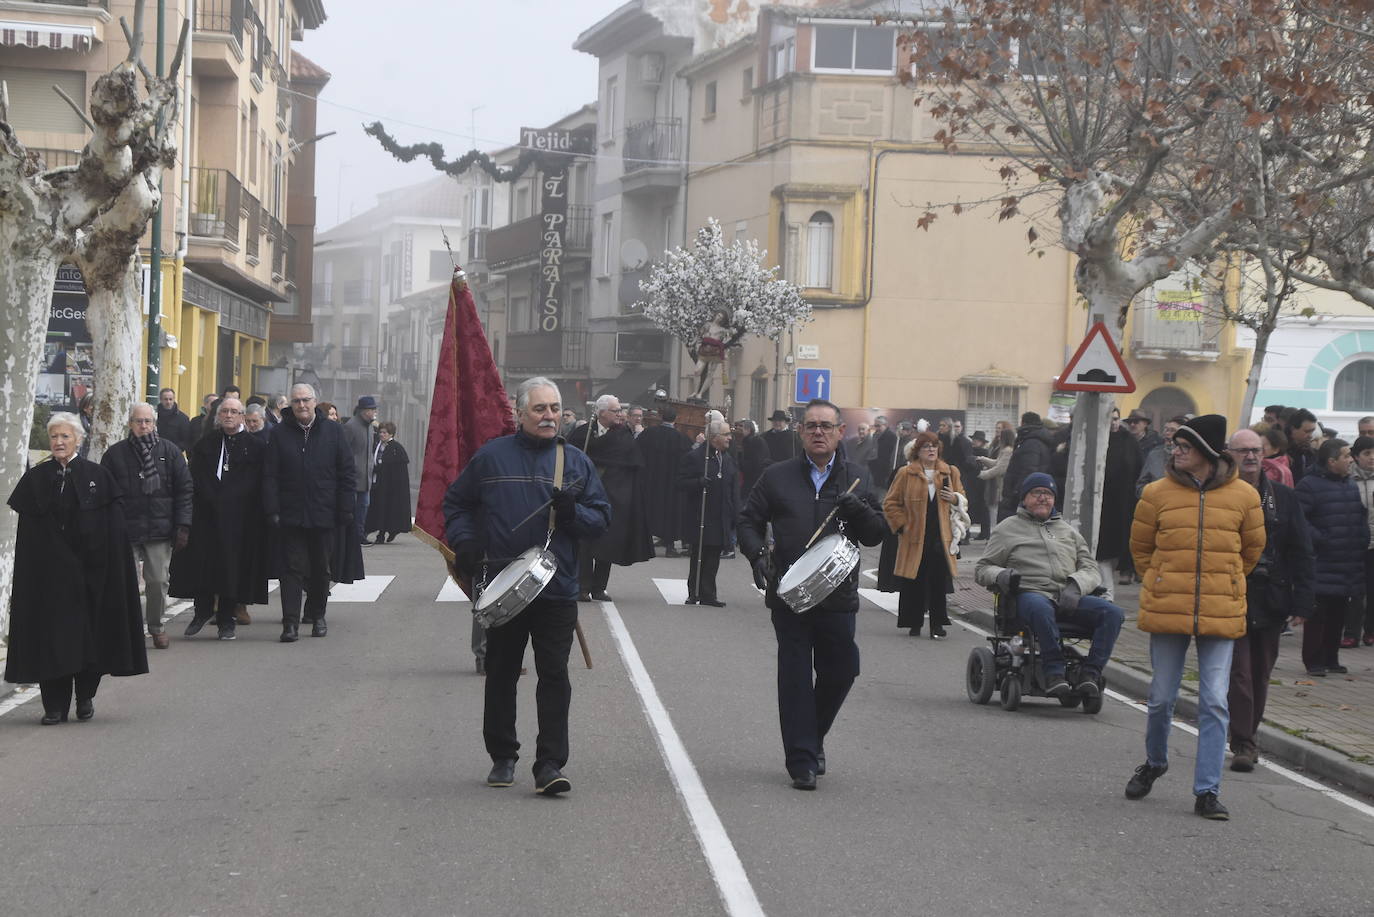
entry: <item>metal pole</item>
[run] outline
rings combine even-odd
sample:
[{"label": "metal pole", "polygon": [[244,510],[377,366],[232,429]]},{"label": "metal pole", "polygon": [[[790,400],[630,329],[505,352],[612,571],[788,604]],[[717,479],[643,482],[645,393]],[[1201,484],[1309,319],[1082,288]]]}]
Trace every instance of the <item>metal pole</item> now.
[{"label": "metal pole", "polygon": [[700,602],[700,588],[701,570],[704,557],[704,534],[706,503],[709,474],[709,462],[711,445],[709,437],[710,421],[706,422],[706,432],[707,438],[704,444],[704,461],[699,521],[699,537],[696,554],[696,569],[693,594]]},{"label": "metal pole", "polygon": [[[159,205],[152,218],[150,256],[149,301],[146,384],[146,398],[151,403],[156,403],[160,386],[160,369],[161,331],[160,327],[162,282],[162,249],[163,205],[161,197],[163,170],[158,168]],[[165,0],[157,0],[155,70],[156,76],[160,79],[165,76]]]}]

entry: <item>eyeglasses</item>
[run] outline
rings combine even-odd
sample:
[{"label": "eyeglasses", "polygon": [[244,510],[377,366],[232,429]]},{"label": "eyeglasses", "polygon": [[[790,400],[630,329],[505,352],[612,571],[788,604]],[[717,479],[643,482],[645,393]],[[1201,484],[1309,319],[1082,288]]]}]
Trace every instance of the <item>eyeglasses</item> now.
[{"label": "eyeglasses", "polygon": [[1029,492],[1027,496],[1033,499],[1040,500],[1053,500],[1055,496],[1053,492],[1045,489],[1036,489]]},{"label": "eyeglasses", "polygon": [[1261,454],[1263,448],[1257,447],[1253,447],[1251,448],[1231,448],[1227,451],[1240,455],[1251,455],[1253,456]]},{"label": "eyeglasses", "polygon": [[244,413],[242,410],[235,409],[221,408],[217,413],[224,415],[240,415]]},{"label": "eyeglasses", "polygon": [[295,398],[291,399],[291,404],[308,404],[313,402],[316,400],[312,397],[307,397],[303,398]]},{"label": "eyeglasses", "polygon": [[821,431],[827,433],[832,432],[837,429],[838,425],[830,422],[818,422],[812,421],[803,424],[804,429],[809,432]]},{"label": "eyeglasses", "polygon": [[1186,454],[1193,451],[1193,447],[1189,444],[1178,440],[1173,440],[1173,451]]}]

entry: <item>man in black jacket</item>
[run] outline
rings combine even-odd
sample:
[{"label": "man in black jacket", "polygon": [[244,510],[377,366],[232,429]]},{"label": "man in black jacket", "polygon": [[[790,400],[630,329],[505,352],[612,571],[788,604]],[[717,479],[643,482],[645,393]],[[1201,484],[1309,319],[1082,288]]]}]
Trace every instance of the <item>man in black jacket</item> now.
[{"label": "man in black jacket", "polygon": [[170,388],[163,388],[159,394],[159,403],[156,410],[156,431],[159,438],[168,441],[178,449],[185,451],[191,443],[191,423],[187,415],[180,411],[176,401],[175,391]]},{"label": "man in black jacket", "polygon": [[896,468],[906,460],[900,452],[898,434],[889,427],[886,416],[879,415],[875,419],[871,437],[874,441],[873,456],[867,463],[870,481],[870,489],[878,502],[884,498]]},{"label": "man in black jacket", "polygon": [[[798,615],[777,594],[779,577],[804,554],[808,543],[834,507],[836,513],[821,535],[840,531],[852,541],[874,547],[888,531],[876,501],[867,492],[868,477],[861,465],[836,460],[836,452],[845,432],[838,406],[817,398],[806,405],[803,422],[803,456],[768,467],[751,493],[737,525],[740,547],[754,565],[757,584],[766,587],[766,601],[778,641],[778,690],[780,719],[787,769],[795,789],[815,790],[817,776],[825,773],[824,739],[859,672],[859,651],[854,639],[859,600],[857,567],[819,606]],[[770,550],[765,537],[770,522],[775,543]],[[860,484],[852,492],[847,488],[856,480]]]},{"label": "man in black jacket", "polygon": [[770,418],[771,429],[761,434],[762,440],[769,450],[770,459],[775,463],[798,457],[802,452],[801,445],[795,432],[790,429],[791,419],[787,412],[780,409],[773,412]]},{"label": "man in black jacket", "polygon": [[110,472],[124,493],[123,503],[127,534],[137,560],[141,561],[145,586],[145,613],[148,630],[156,649],[167,649],[170,641],[162,625],[168,590],[168,573],[173,551],[186,547],[192,521],[192,479],[178,443],[161,437],[155,426],[154,409],[146,403],[138,403],[130,410],[129,437],[109,447],[100,463]]},{"label": "man in black jacket", "polygon": [[280,585],[283,619],[282,643],[297,641],[303,593],[306,617],[312,621],[312,637],[327,636],[325,618],[331,568],[331,550],[342,526],[344,539],[357,537],[354,522],[354,463],[340,425],[320,419],[315,410],[318,399],[311,385],[293,385],[290,394],[291,413],[275,429],[267,447],[263,490],[264,506],[270,525],[278,528]]},{"label": "man in black jacket", "polygon": [[1266,545],[1258,563],[1247,579],[1247,633],[1234,643],[1229,689],[1231,770],[1250,772],[1260,757],[1255,738],[1266,707],[1268,683],[1279,652],[1279,639],[1285,622],[1299,624],[1312,614],[1314,603],[1314,562],[1310,533],[1294,491],[1262,474],[1262,441],[1258,434],[1243,428],[1232,435],[1227,450],[1239,467],[1240,477],[1258,490],[1265,519]]},{"label": "man in black jacket", "polygon": [[706,432],[709,442],[698,445],[680,458],[676,477],[678,489],[685,494],[686,512],[681,536],[690,553],[687,603],[726,607],[717,594],[716,579],[722,550],[730,541],[739,504],[740,483],[736,462],[728,451],[731,441],[730,428],[722,421],[709,421]]},{"label": "man in black jacket", "polygon": [[1040,416],[1033,412],[1024,412],[1021,418],[1021,425],[1017,431],[1017,437],[1003,482],[1002,498],[999,506],[998,521],[1015,514],[1019,505],[1018,498],[1022,481],[1030,474],[1038,472],[1049,473],[1051,460],[1056,445],[1051,434],[1045,430]]}]

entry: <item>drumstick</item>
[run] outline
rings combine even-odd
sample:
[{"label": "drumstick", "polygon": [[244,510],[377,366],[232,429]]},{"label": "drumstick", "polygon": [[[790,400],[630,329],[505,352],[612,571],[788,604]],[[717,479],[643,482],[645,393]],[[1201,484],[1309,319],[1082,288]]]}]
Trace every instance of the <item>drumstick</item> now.
[{"label": "drumstick", "polygon": [[[810,549],[822,532],[831,521],[838,509],[838,502],[824,520],[804,547],[804,551]],[[860,479],[855,478],[849,487],[844,493],[847,494],[851,493],[859,483]]]},{"label": "drumstick", "polygon": [[585,664],[587,669],[592,669],[593,665],[591,659],[587,642],[579,622],[575,622],[575,633],[577,637],[579,645],[583,655]]}]

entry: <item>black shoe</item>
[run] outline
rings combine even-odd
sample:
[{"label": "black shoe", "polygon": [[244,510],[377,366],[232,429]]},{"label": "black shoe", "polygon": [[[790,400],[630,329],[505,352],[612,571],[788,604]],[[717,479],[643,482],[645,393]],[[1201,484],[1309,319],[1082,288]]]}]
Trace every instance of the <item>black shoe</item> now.
[{"label": "black shoe", "polygon": [[394,542],[396,538],[399,533],[393,532],[388,534],[386,541],[387,544]]},{"label": "black shoe", "polygon": [[512,786],[514,782],[516,759],[510,758],[494,759],[492,768],[486,780],[487,786],[500,788]]},{"label": "black shoe", "polygon": [[1133,777],[1129,780],[1124,793],[1128,799],[1139,799],[1149,794],[1155,781],[1167,772],[1169,765],[1157,766],[1151,765],[1147,763],[1136,768]]},{"label": "black shoe", "polygon": [[76,716],[79,721],[87,721],[93,718],[94,714],[94,710],[93,699],[77,699],[75,707]]},{"label": "black shoe", "polygon": [[223,641],[231,641],[236,639],[236,633],[235,626],[232,625],[227,627],[218,627],[217,639]]},{"label": "black shoe", "polygon": [[921,635],[922,627],[914,627],[910,628],[908,632],[910,636],[917,637]]},{"label": "black shoe", "polygon": [[826,773],[826,757],[824,751],[818,753],[817,758],[817,763],[816,776],[824,776]]},{"label": "black shoe", "polygon": [[612,597],[604,591],[592,594],[591,599],[592,600],[600,602],[609,602],[613,601]]},{"label": "black shoe", "polygon": [[1080,670],[1078,681],[1074,688],[1074,693],[1085,698],[1095,698],[1100,696],[1102,691],[1099,674],[1090,670]]},{"label": "black shoe", "polygon": [[1229,812],[1225,806],[1221,804],[1216,793],[1207,792],[1196,796],[1194,810],[1195,814],[1211,820],[1229,820]]},{"label": "black shoe", "polygon": [[206,623],[212,620],[208,617],[204,618],[199,618],[193,617],[192,621],[188,624],[184,632],[184,636],[191,637],[199,633]]},{"label": "black shoe", "polygon": [[945,639],[947,635],[943,625],[934,623],[932,623],[930,629],[930,639],[935,640],[940,640]]},{"label": "black shoe", "polygon": [[1317,677],[1326,677],[1328,672],[1327,666],[1315,666],[1307,669],[1306,674],[1308,678]]},{"label": "black shoe", "polygon": [[1065,678],[1064,673],[1045,673],[1044,677],[1045,683],[1045,691],[1046,695],[1058,698],[1068,696],[1073,690]]},{"label": "black shoe", "polygon": [[40,721],[42,725],[55,725],[67,721],[67,714],[63,712],[45,712]]},{"label": "black shoe", "polygon": [[545,763],[536,768],[534,772],[536,791],[539,795],[552,796],[571,791],[571,784],[558,767],[550,763]]},{"label": "black shoe", "polygon": [[311,637],[326,637],[328,631],[326,622],[324,618],[318,618],[313,622]]},{"label": "black shoe", "polygon": [[726,603],[718,599],[702,599],[699,604],[703,605],[721,608],[726,607]]},{"label": "black shoe", "polygon": [[283,631],[280,637],[280,642],[287,643],[298,641],[298,626],[293,623],[283,623]]},{"label": "black shoe", "polygon": [[1347,674],[1349,670],[1345,666],[1337,664],[1333,664],[1326,667],[1326,672],[1330,674]]},{"label": "black shoe", "polygon": [[813,771],[807,771],[800,775],[793,775],[791,784],[794,789],[803,790],[815,790],[817,786],[817,773]]},{"label": "black shoe", "polygon": [[690,605],[694,605],[698,604],[698,599],[694,597],[689,597],[685,600],[685,604]]},{"label": "black shoe", "polygon": [[577,602],[591,602],[592,598],[590,594],[586,592],[583,592],[578,594]]}]

